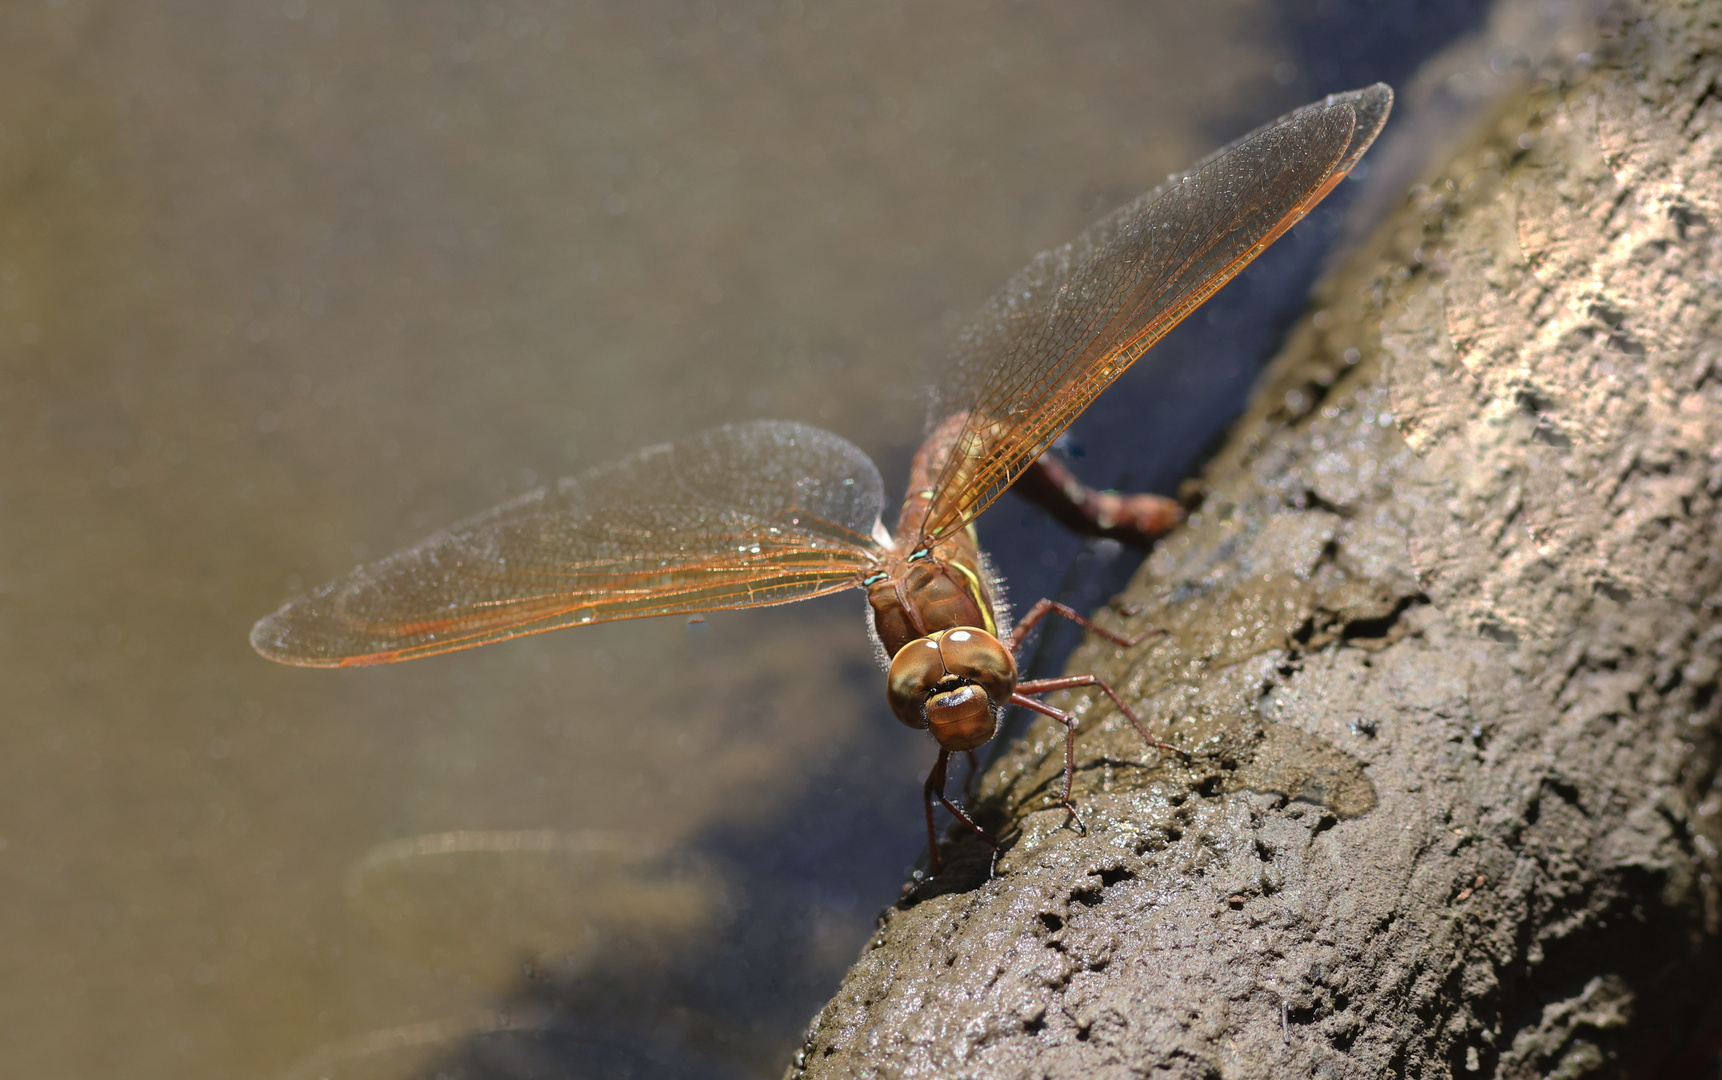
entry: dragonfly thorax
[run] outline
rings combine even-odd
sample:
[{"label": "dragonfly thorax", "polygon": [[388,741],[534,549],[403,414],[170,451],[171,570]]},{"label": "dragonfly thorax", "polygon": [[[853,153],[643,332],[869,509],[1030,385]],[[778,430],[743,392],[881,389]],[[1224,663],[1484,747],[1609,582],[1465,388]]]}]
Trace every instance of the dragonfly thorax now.
[{"label": "dragonfly thorax", "polygon": [[960,626],[990,627],[990,605],[980,593],[979,579],[959,563],[925,559],[901,565],[900,571],[868,588],[868,598],[875,628],[887,656],[895,656],[907,642],[935,632]]},{"label": "dragonfly thorax", "polygon": [[984,744],[995,735],[1002,712],[1017,684],[1017,668],[1009,649],[993,635],[976,627],[958,627],[909,642],[893,656],[888,675],[888,698],[894,714],[908,726],[929,730],[944,750],[969,750]]}]

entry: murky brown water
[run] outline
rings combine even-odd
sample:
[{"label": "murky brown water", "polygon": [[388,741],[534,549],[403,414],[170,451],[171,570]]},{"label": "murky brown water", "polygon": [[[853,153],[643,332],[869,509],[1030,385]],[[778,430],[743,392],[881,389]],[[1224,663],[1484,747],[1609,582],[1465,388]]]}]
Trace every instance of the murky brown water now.
[{"label": "murky brown water", "polygon": [[[643,1030],[741,1068],[769,1072],[855,950],[921,844],[915,795],[929,748],[894,726],[878,695],[856,597],[773,611],[601,627],[385,669],[336,673],[275,668],[247,648],[248,626],[291,594],[544,480],[710,424],[766,416],[817,422],[858,442],[894,482],[920,431],[919,376],[961,318],[1029,257],[1238,130],[1326,87],[1296,84],[1254,3],[701,3],[105,2],[19,0],[0,15],[0,635],[0,725],[1,1073],[61,1077],[405,1076],[475,1032],[534,1023],[521,994],[590,1002],[612,973]],[[680,991],[702,950],[725,975]],[[846,844],[886,873],[842,878]],[[777,983],[735,976],[750,965],[782,973]]]}]

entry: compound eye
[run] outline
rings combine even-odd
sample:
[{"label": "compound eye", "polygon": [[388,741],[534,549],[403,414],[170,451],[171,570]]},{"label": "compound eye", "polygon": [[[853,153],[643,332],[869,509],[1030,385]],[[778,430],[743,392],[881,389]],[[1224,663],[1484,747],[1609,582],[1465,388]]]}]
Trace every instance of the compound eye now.
[{"label": "compound eye", "polygon": [[961,627],[939,636],[938,645],[946,671],[983,688],[993,705],[1002,706],[1009,701],[1017,682],[1017,668],[1011,653],[996,637],[978,628]]},{"label": "compound eye", "polygon": [[905,725],[919,729],[928,727],[922,708],[932,690],[949,675],[938,642],[927,638],[921,638],[912,641],[902,647],[892,661],[888,673],[888,700],[894,714]]}]

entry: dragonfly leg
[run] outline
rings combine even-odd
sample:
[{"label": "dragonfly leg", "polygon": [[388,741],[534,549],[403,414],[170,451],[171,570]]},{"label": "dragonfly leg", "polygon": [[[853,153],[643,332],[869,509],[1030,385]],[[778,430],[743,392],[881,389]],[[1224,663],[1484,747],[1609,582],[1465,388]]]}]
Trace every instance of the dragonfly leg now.
[{"label": "dragonfly leg", "polygon": [[963,797],[965,804],[970,801],[980,768],[978,757],[972,749],[965,752],[969,767],[965,780]]},{"label": "dragonfly leg", "polygon": [[1086,833],[1086,826],[1071,796],[1074,776],[1074,741],[1077,723],[1077,719],[1074,715],[1027,696],[1019,689],[1011,698],[1012,703],[1046,715],[1060,722],[1066,728],[1065,751],[1064,790],[1060,801],[1080,833]]},{"label": "dragonfly leg", "polygon": [[1127,494],[1096,490],[1083,484],[1068,467],[1051,455],[1043,454],[1012,485],[1017,493],[1042,508],[1062,524],[1078,534],[1112,539],[1145,549],[1185,519],[1186,509],[1178,500],[1153,494]]},{"label": "dragonfly leg", "polygon": [[933,806],[935,798],[967,829],[996,850],[999,842],[983,830],[970,819],[963,810],[949,800],[944,791],[951,751],[941,748],[939,756],[924,785],[924,806],[929,835],[929,870],[935,876],[940,872],[941,862]]},{"label": "dragonfly leg", "polygon": [[1166,633],[1163,629],[1151,628],[1133,636],[1125,636],[1100,626],[1066,605],[1044,598],[1030,608],[1027,614],[1016,624],[1006,644],[1014,654],[1035,627],[1049,614],[1057,614],[1098,635],[1117,644],[1129,647],[1137,644],[1149,637]]},{"label": "dragonfly leg", "polygon": [[1150,747],[1179,756],[1186,765],[1191,759],[1189,752],[1151,736],[1134,712],[1106,682],[1093,675],[1075,675],[1025,682],[1018,685],[1017,690],[1019,694],[1037,694],[1086,686],[1095,686],[1108,696],[1116,707],[1128,720]]}]

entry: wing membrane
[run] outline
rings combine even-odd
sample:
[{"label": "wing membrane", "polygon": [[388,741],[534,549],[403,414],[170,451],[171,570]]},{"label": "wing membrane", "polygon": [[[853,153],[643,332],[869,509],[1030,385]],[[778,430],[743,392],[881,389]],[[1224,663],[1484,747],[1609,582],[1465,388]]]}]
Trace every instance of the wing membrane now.
[{"label": "wing membrane", "polygon": [[1316,102],[1252,132],[1099,222],[1071,244],[1042,254],[1002,289],[960,337],[949,380],[936,394],[929,427],[964,410],[969,418],[936,485],[920,546],[933,544],[971,522],[1006,489],[1110,383],[1150,347],[1302,217],[1350,170],[1384,124],[1393,96],[1383,84]]},{"label": "wing membrane", "polygon": [[872,462],[853,444],[819,429],[791,423],[761,422],[712,429],[521,497],[297,599],[255,624],[251,644],[268,659],[313,667],[388,663],[572,625],[636,617],[777,604],[849,588],[876,566],[882,552],[872,535],[883,504],[882,482]]}]

